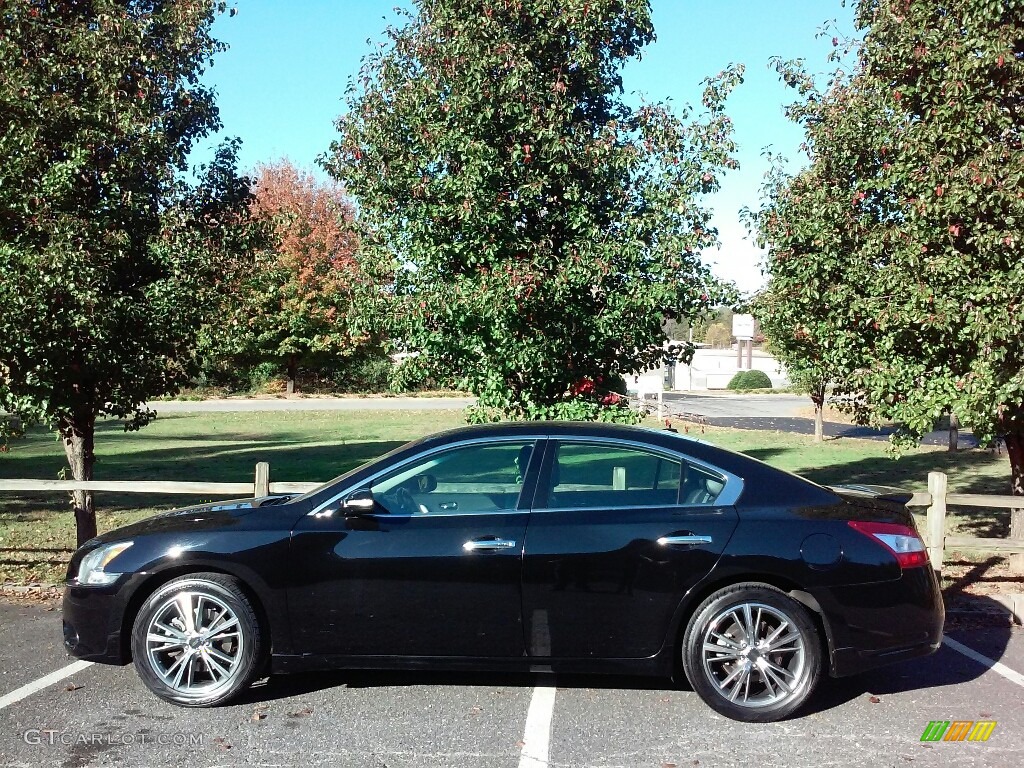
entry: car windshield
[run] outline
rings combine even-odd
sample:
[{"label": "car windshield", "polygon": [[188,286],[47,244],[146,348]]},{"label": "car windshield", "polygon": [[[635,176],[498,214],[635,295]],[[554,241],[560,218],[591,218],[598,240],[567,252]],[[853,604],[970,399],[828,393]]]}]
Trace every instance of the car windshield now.
[{"label": "car windshield", "polygon": [[413,441],[402,445],[368,462],[363,463],[301,495],[290,500],[293,502],[300,502],[313,497],[320,493],[329,486],[333,486],[365,468],[388,460],[395,455],[407,449],[417,441]]}]

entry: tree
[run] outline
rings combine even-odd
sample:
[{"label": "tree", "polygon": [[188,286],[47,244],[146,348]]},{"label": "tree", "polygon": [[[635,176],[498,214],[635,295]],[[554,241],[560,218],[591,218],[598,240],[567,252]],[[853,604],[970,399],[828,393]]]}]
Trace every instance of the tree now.
[{"label": "tree", "polygon": [[352,208],[339,185],[320,182],[285,160],[259,168],[250,211],[254,222],[263,222],[269,231],[270,247],[245,256],[235,270],[231,293],[225,303],[225,315],[206,331],[212,355],[225,355],[251,363],[273,361],[288,370],[288,392],[294,391],[298,365],[351,355],[369,340],[367,334],[351,333],[348,318],[352,310],[352,296],[357,283],[363,279],[355,258],[359,240],[347,224],[352,219]]},{"label": "tree", "polygon": [[665,318],[690,318],[731,297],[701,262],[699,254],[717,241],[699,196],[717,189],[720,173],[734,166],[731,122],[722,109],[727,94],[741,79],[742,68],[731,68],[706,84],[703,119],[677,118],[662,104],[648,104],[633,110],[622,101],[621,67],[654,38],[647,0],[420,0],[404,27],[388,29],[389,44],[365,59],[325,165],[356,199],[364,268],[388,290],[377,290],[366,301],[388,303],[388,309],[363,314],[391,318],[389,334],[419,354],[413,362],[474,392],[481,406],[473,418],[601,415],[598,410],[577,407],[580,399],[600,397],[601,382],[659,363]]},{"label": "tree", "polygon": [[[830,385],[835,375],[834,368],[829,361],[829,349],[813,340],[828,336],[832,331],[827,315],[823,318],[814,297],[818,283],[816,277],[806,274],[814,269],[809,253],[797,252],[798,242],[792,237],[787,240],[789,250],[785,253],[773,251],[769,258],[773,266],[781,255],[788,268],[775,270],[767,288],[754,298],[751,309],[768,343],[768,350],[785,365],[790,381],[810,397],[814,410],[814,440],[821,443],[824,438],[823,412]],[[777,217],[773,219],[767,217],[761,221],[761,237],[771,242],[783,240],[772,227],[784,219]],[[813,247],[812,253],[840,245],[832,243]],[[810,325],[817,324],[818,335],[810,333]],[[792,266],[786,264],[791,258]]]},{"label": "tree", "polygon": [[[939,4],[876,0],[859,4],[856,19],[864,35],[852,70],[821,89],[797,66],[779,65],[784,78],[802,94],[790,114],[806,127],[810,166],[791,180],[777,186],[758,215],[762,235],[771,248],[769,266],[776,298],[809,308],[809,319],[789,323],[828,358],[842,389],[853,394],[857,419],[867,423],[889,418],[900,425],[897,442],[911,441],[930,429],[944,412],[954,412],[983,442],[1002,434],[1010,457],[1012,493],[1024,495],[1024,339],[1018,329],[1024,291],[1024,251],[1019,225],[1024,218],[1024,16],[1020,3],[959,0]],[[1024,537],[1024,512],[1014,512],[1010,530]]]},{"label": "tree", "polygon": [[729,347],[732,342],[732,336],[731,329],[723,323],[717,322],[710,325],[707,329],[704,335],[704,342],[712,346],[712,348],[719,349]]},{"label": "tree", "polygon": [[[216,8],[209,2],[148,2],[8,0],[0,8],[0,114],[0,306],[0,407],[31,423],[40,421],[59,432],[75,480],[93,478],[95,420],[103,415],[126,419],[126,429],[139,429],[155,415],[139,405],[154,396],[174,391],[187,378],[192,342],[209,277],[207,248],[227,244],[224,230],[239,192],[233,168],[233,146],[224,147],[209,167],[204,184],[190,190],[181,181],[190,147],[219,126],[213,94],[197,81],[205,65],[222,46],[209,35]],[[79,544],[97,533],[92,493],[76,492],[73,500]]]}]

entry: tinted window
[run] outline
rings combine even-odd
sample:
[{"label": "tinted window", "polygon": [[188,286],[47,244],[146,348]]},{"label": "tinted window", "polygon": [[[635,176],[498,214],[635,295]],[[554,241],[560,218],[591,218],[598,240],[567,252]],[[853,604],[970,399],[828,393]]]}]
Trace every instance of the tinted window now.
[{"label": "tinted window", "polygon": [[552,465],[547,506],[558,508],[594,508],[618,506],[649,506],[681,504],[713,504],[725,485],[722,479],[696,466],[640,449],[601,444],[560,443]]},{"label": "tinted window", "polygon": [[510,511],[516,508],[534,445],[532,440],[467,446],[433,454],[427,459],[417,461],[374,483],[372,488],[375,501],[393,514],[451,514]]}]

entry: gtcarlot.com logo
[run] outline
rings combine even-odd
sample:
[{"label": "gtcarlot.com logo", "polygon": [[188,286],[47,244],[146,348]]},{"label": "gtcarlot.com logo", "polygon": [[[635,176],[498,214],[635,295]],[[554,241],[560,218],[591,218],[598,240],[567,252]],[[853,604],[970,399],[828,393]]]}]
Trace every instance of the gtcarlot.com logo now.
[{"label": "gtcarlot.com logo", "polygon": [[100,733],[72,732],[50,729],[27,729],[22,735],[24,742],[29,745],[98,746],[146,745],[155,744],[163,746],[201,746],[203,742],[203,735],[194,733],[159,733],[107,732]]},{"label": "gtcarlot.com logo", "polygon": [[930,721],[925,728],[920,740],[924,742],[949,741],[987,741],[997,725],[997,721]]}]

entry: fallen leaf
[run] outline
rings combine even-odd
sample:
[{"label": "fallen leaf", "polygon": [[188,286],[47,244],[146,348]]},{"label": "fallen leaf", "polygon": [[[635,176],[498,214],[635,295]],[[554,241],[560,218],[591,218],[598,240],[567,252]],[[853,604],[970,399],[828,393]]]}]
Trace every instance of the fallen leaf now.
[{"label": "fallen leaf", "polygon": [[881,701],[879,697],[875,696],[871,696],[869,699],[870,703],[877,704]]},{"label": "fallen leaf", "polygon": [[85,687],[81,685],[77,685],[72,682],[65,687],[65,690],[70,692],[82,689]]},{"label": "fallen leaf", "polygon": [[303,717],[307,717],[311,715],[314,711],[312,707],[306,707],[298,711],[289,713],[289,716],[294,718]]},{"label": "fallen leaf", "polygon": [[266,712],[256,709],[253,713],[251,717],[251,721],[259,721],[267,717]]}]

